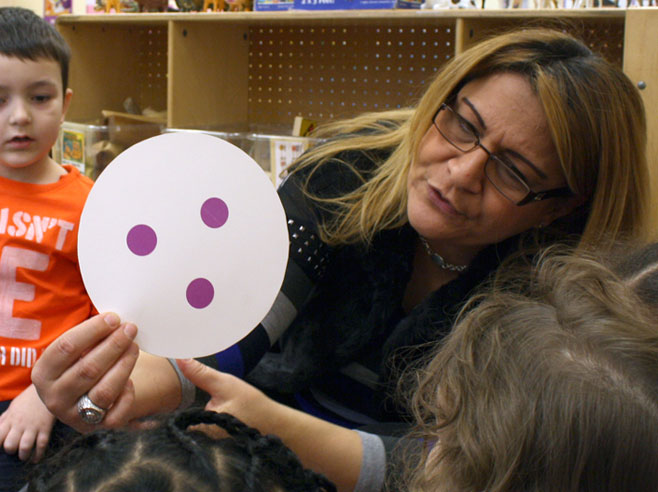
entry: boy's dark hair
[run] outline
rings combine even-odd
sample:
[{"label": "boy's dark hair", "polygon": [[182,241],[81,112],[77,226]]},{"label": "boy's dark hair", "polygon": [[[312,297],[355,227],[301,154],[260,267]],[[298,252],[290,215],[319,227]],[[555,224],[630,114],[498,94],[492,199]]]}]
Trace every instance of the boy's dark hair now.
[{"label": "boy's dark hair", "polygon": [[[35,468],[29,481],[29,492],[100,491],[109,492],[335,492],[335,487],[326,478],[312,471],[304,469],[298,458],[277,437],[261,434],[256,430],[245,425],[231,415],[196,409],[191,409],[169,415],[158,427],[140,430],[99,430],[79,437]],[[189,428],[199,424],[209,424],[217,426],[228,433],[229,437],[216,439],[203,432]]]},{"label": "boy's dark hair", "polygon": [[0,54],[10,57],[15,57],[23,60],[27,59],[35,61],[40,58],[52,59],[60,64],[63,88],[64,92],[68,86],[68,75],[71,52],[69,46],[59,32],[45,20],[30,10],[18,7],[1,7],[0,12]]}]

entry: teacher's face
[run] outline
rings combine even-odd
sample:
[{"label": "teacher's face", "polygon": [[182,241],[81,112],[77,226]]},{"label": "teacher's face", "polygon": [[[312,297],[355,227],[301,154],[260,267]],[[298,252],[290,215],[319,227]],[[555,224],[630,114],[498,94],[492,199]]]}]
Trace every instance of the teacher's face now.
[{"label": "teacher's face", "polygon": [[[518,206],[500,193],[485,176],[485,164],[490,156],[479,146],[468,152],[461,152],[445,139],[432,124],[420,142],[418,155],[411,166],[408,179],[408,217],[411,224],[438,252],[467,261],[484,247],[534,227],[548,224],[558,217],[571,211],[576,204],[573,198],[558,197]],[[514,156],[514,162],[523,162],[523,168],[519,169],[533,192],[566,186],[566,181],[561,171],[556,150],[550,135],[546,117],[539,100],[524,77],[514,73],[501,73],[472,81],[463,87],[452,106],[454,112],[462,117],[479,136],[481,144],[497,155]]]}]

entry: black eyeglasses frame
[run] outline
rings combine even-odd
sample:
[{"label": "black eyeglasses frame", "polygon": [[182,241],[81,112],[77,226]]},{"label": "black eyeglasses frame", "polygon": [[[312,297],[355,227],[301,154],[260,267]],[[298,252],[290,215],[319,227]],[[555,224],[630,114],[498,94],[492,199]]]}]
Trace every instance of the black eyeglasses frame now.
[{"label": "black eyeglasses frame", "polygon": [[[432,117],[432,123],[435,128],[447,142],[461,152],[467,153],[479,147],[485,151],[489,157],[485,164],[485,175],[489,181],[500,194],[508,200],[517,206],[521,206],[555,197],[560,197],[573,196],[574,194],[570,188],[566,187],[557,188],[536,192],[532,190],[520,172],[516,168],[512,167],[508,164],[496,154],[487,149],[480,141],[479,135],[472,133],[475,140],[474,145],[468,149],[463,149],[446,136],[437,123],[437,118],[440,112],[447,109],[458,118],[464,120],[448,103],[442,103]],[[494,160],[515,175],[528,191],[524,198],[518,201],[514,201],[501,190],[489,176],[486,170],[488,163]]]}]

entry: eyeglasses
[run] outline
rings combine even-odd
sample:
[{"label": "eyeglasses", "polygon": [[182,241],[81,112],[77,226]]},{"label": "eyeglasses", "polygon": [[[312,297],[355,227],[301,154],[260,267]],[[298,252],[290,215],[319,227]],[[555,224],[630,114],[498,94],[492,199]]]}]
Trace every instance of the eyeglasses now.
[{"label": "eyeglasses", "polygon": [[514,154],[508,155],[501,155],[493,153],[481,144],[479,135],[471,123],[461,116],[450,106],[450,105],[443,103],[431,119],[435,127],[447,142],[462,152],[467,153],[478,147],[482,148],[489,156],[484,168],[485,176],[502,195],[516,205],[520,206],[554,197],[570,196],[574,193],[567,187],[563,187],[537,192],[531,190],[524,175],[518,168],[530,165],[522,157]]}]

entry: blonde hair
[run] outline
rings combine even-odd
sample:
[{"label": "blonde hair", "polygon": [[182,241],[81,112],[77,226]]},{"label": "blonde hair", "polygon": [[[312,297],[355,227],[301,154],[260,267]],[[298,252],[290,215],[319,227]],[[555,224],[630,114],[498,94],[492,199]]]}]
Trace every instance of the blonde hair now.
[{"label": "blonde hair", "polygon": [[307,153],[298,163],[296,171],[337,159],[341,152],[352,151],[391,150],[390,154],[356,190],[343,196],[317,199],[338,210],[335,220],[322,225],[322,236],[330,243],[370,242],[378,231],[406,224],[407,176],[421,139],[431,124],[432,116],[440,104],[455,96],[467,82],[496,73],[513,72],[525,75],[541,101],[568,185],[583,200],[587,221],[580,240],[584,244],[594,244],[604,239],[643,238],[646,230],[649,194],[646,152],[646,125],[643,104],[633,84],[618,68],[592,52],[582,43],[560,31],[536,28],[496,36],[471,48],[449,61],[439,72],[415,107],[379,113],[366,114],[348,121],[328,125],[317,136],[341,135]]},{"label": "blonde hair", "polygon": [[436,442],[435,448],[413,472],[409,490],[416,492],[591,491],[653,491],[658,480],[658,383],[658,334],[654,318],[628,285],[590,253],[581,252],[577,255],[555,254],[542,256],[534,273],[523,277],[500,274],[491,291],[472,299],[455,326],[425,369],[414,374],[419,383],[412,402],[413,414],[419,423],[419,436]]}]

